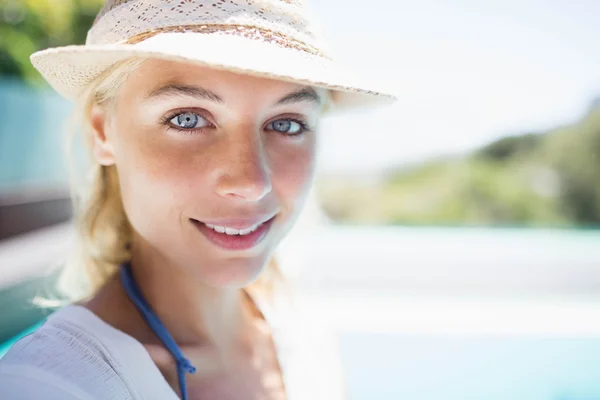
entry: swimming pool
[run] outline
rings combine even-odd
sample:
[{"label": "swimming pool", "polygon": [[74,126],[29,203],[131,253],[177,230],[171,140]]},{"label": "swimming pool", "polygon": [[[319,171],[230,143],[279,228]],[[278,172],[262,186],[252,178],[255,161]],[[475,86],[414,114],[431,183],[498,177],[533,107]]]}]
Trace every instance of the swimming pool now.
[{"label": "swimming pool", "polygon": [[348,400],[391,399],[434,400],[481,400],[585,400],[600,399],[600,338],[553,338],[481,337],[346,332],[340,335],[340,341],[347,388]]}]

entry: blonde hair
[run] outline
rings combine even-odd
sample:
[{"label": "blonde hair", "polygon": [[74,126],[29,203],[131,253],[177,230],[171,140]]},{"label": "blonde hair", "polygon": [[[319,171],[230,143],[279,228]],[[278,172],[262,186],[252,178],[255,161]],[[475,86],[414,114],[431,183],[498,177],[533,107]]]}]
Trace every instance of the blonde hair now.
[{"label": "blonde hair", "polygon": [[[115,166],[104,166],[92,160],[83,181],[77,176],[72,175],[71,186],[75,218],[77,229],[77,247],[73,257],[67,264],[60,284],[62,293],[72,300],[91,297],[117,272],[120,265],[130,259],[130,244],[132,237],[132,227],[129,222],[122,203],[117,171]],[[132,58],[115,65],[93,81],[82,95],[73,116],[71,132],[80,130],[83,135],[91,161],[92,159],[93,130],[91,120],[91,110],[96,105],[111,104],[119,88],[134,71],[146,60],[142,58]],[[271,258],[266,269],[258,280],[251,287],[266,294],[270,297],[273,293],[276,283],[285,283],[275,258]],[[74,165],[73,143],[75,135],[71,134],[68,141],[68,151],[70,156],[72,173],[82,169]]]}]

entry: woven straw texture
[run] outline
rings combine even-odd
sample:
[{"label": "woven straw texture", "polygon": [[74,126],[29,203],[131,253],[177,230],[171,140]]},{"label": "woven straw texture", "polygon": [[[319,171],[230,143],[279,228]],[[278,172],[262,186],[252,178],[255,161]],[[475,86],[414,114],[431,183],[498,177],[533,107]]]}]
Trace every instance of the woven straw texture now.
[{"label": "woven straw texture", "polygon": [[361,81],[333,60],[307,14],[303,0],[108,0],[96,18],[88,33],[86,45],[62,47],[40,51],[31,56],[33,64],[56,90],[67,98],[75,99],[92,80],[113,64],[131,57],[152,57],[194,63],[235,72],[302,83],[332,89],[335,103],[343,108],[393,98],[383,91]]}]

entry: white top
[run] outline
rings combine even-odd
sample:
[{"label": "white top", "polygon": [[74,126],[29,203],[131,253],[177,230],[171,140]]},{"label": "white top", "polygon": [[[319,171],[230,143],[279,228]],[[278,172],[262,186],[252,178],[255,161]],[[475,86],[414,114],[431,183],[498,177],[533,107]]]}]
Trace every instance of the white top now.
[{"label": "white top", "polygon": [[[90,400],[94,399],[129,400],[174,400],[179,399],[150,357],[143,345],[131,336],[107,324],[89,310],[81,306],[70,305],[52,314],[37,331],[19,340],[0,361],[0,398],[14,400]],[[254,299],[273,330],[273,338],[281,367],[288,400],[341,400],[343,396],[341,370],[335,344],[298,314],[277,312]]]}]

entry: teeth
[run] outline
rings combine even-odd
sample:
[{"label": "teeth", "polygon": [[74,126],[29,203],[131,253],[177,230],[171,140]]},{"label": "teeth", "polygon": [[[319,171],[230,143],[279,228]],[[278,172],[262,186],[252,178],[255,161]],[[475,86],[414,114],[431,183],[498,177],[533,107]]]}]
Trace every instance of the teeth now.
[{"label": "teeth", "polygon": [[249,228],[241,230],[239,232],[240,235],[246,235],[252,232],[258,228],[258,226],[255,227],[257,228]]},{"label": "teeth", "polygon": [[258,224],[246,229],[239,230],[237,229],[209,224],[204,224],[208,227],[220,233],[224,233],[228,235],[246,235],[255,231],[262,224]]}]

